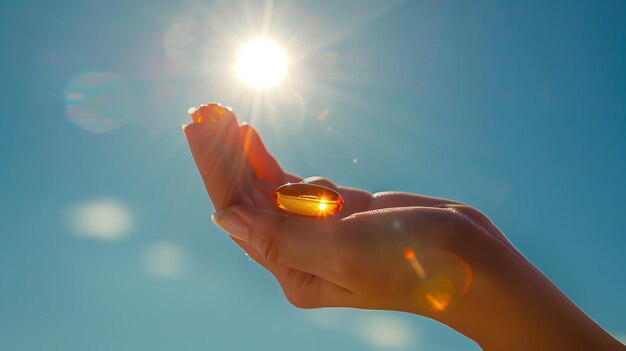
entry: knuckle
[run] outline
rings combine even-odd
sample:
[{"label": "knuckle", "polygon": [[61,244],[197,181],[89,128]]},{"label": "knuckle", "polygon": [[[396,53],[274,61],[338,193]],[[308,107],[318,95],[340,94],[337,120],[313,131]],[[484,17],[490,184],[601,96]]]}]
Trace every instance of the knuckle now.
[{"label": "knuckle", "polygon": [[274,237],[270,236],[264,237],[258,237],[254,239],[254,245],[257,249],[264,260],[275,263],[278,262],[279,255],[279,251],[277,241]]},{"label": "knuckle", "polygon": [[453,204],[451,207],[467,215],[480,215],[485,216],[482,213],[473,207],[466,204]]},{"label": "knuckle", "polygon": [[490,219],[484,214],[480,211],[470,206],[463,204],[453,205],[447,207],[455,212],[455,214],[471,224],[475,225],[484,229],[489,230],[493,225]]},{"label": "knuckle", "polygon": [[263,259],[269,262],[276,263],[281,263],[284,253],[283,245],[283,240],[281,236],[284,231],[284,220],[281,216],[280,218],[258,230],[254,231],[251,236],[251,240],[252,244],[257,250]]}]

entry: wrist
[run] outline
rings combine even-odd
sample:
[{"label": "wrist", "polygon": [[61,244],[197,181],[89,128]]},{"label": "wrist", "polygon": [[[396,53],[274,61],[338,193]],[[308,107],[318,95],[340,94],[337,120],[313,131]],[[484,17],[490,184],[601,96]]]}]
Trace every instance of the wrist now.
[{"label": "wrist", "polygon": [[502,265],[493,269],[489,274],[477,275],[473,288],[459,304],[456,310],[451,310],[447,319],[442,321],[475,341],[486,351],[512,349],[545,350],[623,350],[623,346],[614,339],[570,301],[563,293],[538,270],[518,254],[514,252],[512,265]]}]

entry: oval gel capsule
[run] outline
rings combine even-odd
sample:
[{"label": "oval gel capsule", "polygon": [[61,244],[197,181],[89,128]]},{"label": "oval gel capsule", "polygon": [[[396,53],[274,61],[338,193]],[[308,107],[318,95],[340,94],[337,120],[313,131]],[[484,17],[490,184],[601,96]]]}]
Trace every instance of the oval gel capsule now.
[{"label": "oval gel capsule", "polygon": [[329,188],[315,184],[301,183],[288,183],[277,188],[275,192],[275,201],[278,207],[288,212],[306,216],[324,216],[333,215],[339,212],[343,206],[343,199],[341,195],[335,191]]}]

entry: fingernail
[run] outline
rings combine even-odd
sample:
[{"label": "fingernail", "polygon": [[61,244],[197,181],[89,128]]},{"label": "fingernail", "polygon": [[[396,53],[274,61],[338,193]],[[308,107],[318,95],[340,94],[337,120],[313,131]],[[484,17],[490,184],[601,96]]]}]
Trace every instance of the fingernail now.
[{"label": "fingernail", "polygon": [[233,213],[226,211],[216,211],[211,217],[213,222],[220,227],[230,235],[240,240],[247,242],[249,241],[250,234],[249,233],[249,229],[246,223],[237,215]]}]

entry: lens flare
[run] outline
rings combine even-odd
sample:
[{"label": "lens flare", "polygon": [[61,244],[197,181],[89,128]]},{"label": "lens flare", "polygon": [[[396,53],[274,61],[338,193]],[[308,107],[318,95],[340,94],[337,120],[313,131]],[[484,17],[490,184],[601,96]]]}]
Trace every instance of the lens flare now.
[{"label": "lens flare", "polygon": [[247,44],[240,50],[235,68],[237,76],[245,83],[256,88],[268,88],[273,86],[280,82],[285,76],[288,64],[287,57],[284,52],[273,42],[264,39],[260,39]]},{"label": "lens flare", "polygon": [[410,248],[406,248],[403,253],[405,259],[409,262],[419,279],[419,284],[416,292],[418,296],[418,304],[423,307],[435,312],[443,312],[450,308],[460,297],[466,294],[472,284],[473,276],[472,271],[465,261],[453,254],[438,250],[433,250],[421,251],[418,258],[416,252]]},{"label": "lens flare", "polygon": [[132,111],[133,103],[131,93],[127,84],[120,76],[109,73],[88,73],[77,76],[67,84],[65,91],[66,117],[74,124],[88,131],[96,133],[104,133],[118,128],[130,122],[133,117]]},{"label": "lens flare", "polygon": [[413,250],[407,248],[404,253],[405,259],[407,259],[411,264],[417,275],[422,279],[426,277],[426,274],[424,269],[420,262],[417,259]]},{"label": "lens flare", "polygon": [[202,46],[197,43],[206,42],[206,35],[204,31],[206,24],[199,15],[188,13],[184,13],[175,18],[163,36],[163,46],[166,54],[174,63],[181,67],[188,68],[198,67],[200,63],[197,57],[202,57]]},{"label": "lens flare", "polygon": [[433,310],[440,312],[445,311],[450,303],[451,299],[451,295],[448,293],[436,293],[434,294],[428,293],[424,295],[426,299],[430,304]]}]

